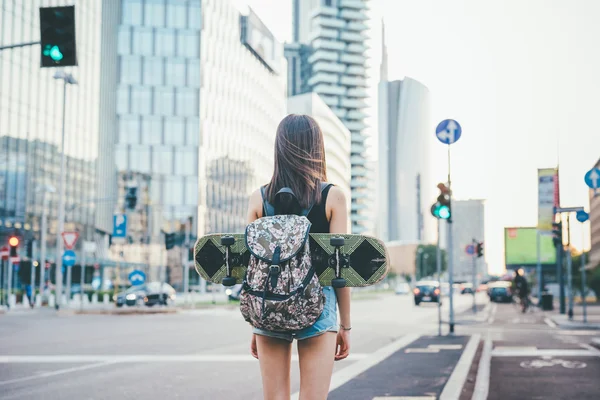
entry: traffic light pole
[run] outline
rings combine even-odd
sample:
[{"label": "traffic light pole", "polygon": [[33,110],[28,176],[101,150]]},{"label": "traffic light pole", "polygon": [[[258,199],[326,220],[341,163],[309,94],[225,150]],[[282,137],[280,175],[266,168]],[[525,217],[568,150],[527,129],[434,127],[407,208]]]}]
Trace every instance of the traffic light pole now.
[{"label": "traffic light pole", "polygon": [[10,309],[11,303],[12,282],[13,276],[12,278],[13,266],[12,260],[9,256],[8,262],[7,279],[7,308]]},{"label": "traffic light pole", "polygon": [[[440,228],[441,222],[439,218],[437,218],[437,238],[436,257],[436,261],[437,279],[440,286],[440,300],[442,296],[441,290],[442,292],[441,275],[441,264],[442,264],[441,260],[440,237],[441,230]],[[438,301],[438,335],[441,336],[442,334],[442,329],[441,306],[441,301]]]},{"label": "traffic light pole", "polygon": [[[454,333],[454,324],[453,290],[453,241],[452,218],[452,214],[447,221],[448,231],[448,246],[447,250],[448,256],[449,297],[449,332],[452,336]],[[451,180],[451,158],[450,145],[448,145],[448,184],[450,203],[450,205],[452,201]]]},{"label": "traffic light pole", "polygon": [[38,41],[36,42],[30,42],[17,44],[4,46],[0,46],[0,51],[2,50],[28,46],[40,44],[40,42]]},{"label": "traffic light pole", "polygon": [[477,313],[476,300],[476,260],[478,256],[478,255],[475,250],[477,247],[477,242],[473,237],[472,241],[474,250],[472,256],[472,301],[472,305],[473,313]]},{"label": "traffic light pole", "polygon": [[571,321],[573,317],[573,298],[572,275],[572,259],[570,245],[570,212],[567,216],[567,267],[568,289],[569,293],[568,294],[568,317]]},{"label": "traffic light pole", "polygon": [[56,310],[59,310],[62,303],[62,297],[63,289],[62,284],[63,280],[62,271],[62,255],[64,251],[62,232],[64,231],[65,209],[65,177],[66,173],[65,168],[65,155],[64,151],[65,143],[65,126],[66,104],[66,96],[67,80],[64,78],[63,91],[62,127],[61,142],[61,158],[60,167],[59,192],[58,217],[57,242],[57,248],[55,256],[56,261],[55,276],[55,293],[56,299],[55,306]]}]

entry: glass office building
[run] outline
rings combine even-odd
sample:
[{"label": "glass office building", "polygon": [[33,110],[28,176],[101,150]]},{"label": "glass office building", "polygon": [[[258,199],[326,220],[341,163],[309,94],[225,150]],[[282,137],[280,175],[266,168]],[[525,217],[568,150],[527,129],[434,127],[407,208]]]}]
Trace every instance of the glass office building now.
[{"label": "glass office building", "polygon": [[[0,51],[0,240],[4,246],[9,235],[18,234],[23,240],[40,239],[41,218],[45,211],[48,217],[47,259],[54,262],[56,248],[58,201],[63,102],[63,80],[52,79],[58,68],[40,68],[40,45],[26,46]],[[95,240],[94,215],[100,194],[96,192],[96,170],[98,153],[105,150],[99,146],[98,124],[100,23],[101,5],[95,1],[76,1],[75,7],[77,52],[78,66],[66,68],[79,83],[66,87],[65,140],[66,170],[65,230],[78,230],[84,239]],[[74,1],[58,0],[50,1],[34,0],[22,1],[0,0],[0,46],[39,41],[40,36],[39,25],[39,7],[49,6],[72,5]],[[43,210],[43,189],[51,190],[53,186],[55,193],[48,192],[48,206]],[[21,260],[26,260],[24,246],[20,247]]]}]

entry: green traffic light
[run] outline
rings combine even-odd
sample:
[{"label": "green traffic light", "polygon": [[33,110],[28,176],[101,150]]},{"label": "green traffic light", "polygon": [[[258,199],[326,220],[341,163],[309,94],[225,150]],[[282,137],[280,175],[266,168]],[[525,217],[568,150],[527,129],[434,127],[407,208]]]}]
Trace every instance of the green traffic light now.
[{"label": "green traffic light", "polygon": [[53,61],[58,61],[62,60],[64,56],[63,55],[58,46],[54,45],[55,46],[47,45],[43,52],[44,57],[45,56],[49,56]]},{"label": "green traffic light", "polygon": [[448,207],[444,205],[443,205],[439,207],[438,206],[437,213],[440,219],[449,219],[450,217],[450,211]]}]

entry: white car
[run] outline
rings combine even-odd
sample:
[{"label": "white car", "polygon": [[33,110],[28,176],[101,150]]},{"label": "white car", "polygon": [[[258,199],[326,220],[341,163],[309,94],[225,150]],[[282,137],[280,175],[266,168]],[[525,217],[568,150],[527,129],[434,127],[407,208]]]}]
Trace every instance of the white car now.
[{"label": "white car", "polygon": [[400,283],[396,288],[395,293],[398,295],[403,295],[411,293],[411,289],[408,283]]}]

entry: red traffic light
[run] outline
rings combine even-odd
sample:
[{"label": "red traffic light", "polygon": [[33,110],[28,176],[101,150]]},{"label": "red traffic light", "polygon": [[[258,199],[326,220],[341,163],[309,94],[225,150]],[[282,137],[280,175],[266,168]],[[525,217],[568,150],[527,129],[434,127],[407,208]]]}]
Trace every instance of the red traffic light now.
[{"label": "red traffic light", "polygon": [[9,245],[12,247],[17,247],[19,244],[19,240],[18,238],[13,236],[9,238]]}]

